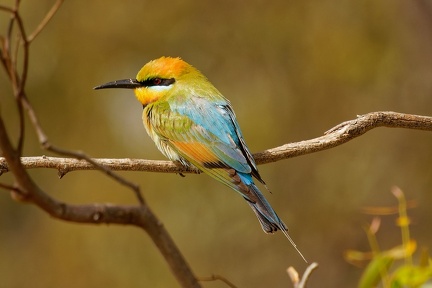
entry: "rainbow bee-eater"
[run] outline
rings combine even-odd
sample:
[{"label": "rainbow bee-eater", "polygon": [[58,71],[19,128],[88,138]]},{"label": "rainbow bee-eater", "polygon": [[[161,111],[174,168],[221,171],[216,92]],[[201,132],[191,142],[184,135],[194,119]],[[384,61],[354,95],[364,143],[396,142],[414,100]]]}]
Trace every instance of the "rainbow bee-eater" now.
[{"label": "rainbow bee-eater", "polygon": [[269,233],[281,230],[302,257],[304,258],[289,235],[287,227],[279,217],[258,188],[254,183],[253,177],[263,184],[266,188],[265,183],[259,173],[253,157],[246,144],[230,103],[210,82],[203,74],[191,65],[179,58],[163,57],[146,63],[134,79],[117,80],[95,87],[95,89],[116,88],[122,88],[133,89],[136,97],[143,107],[142,119],[147,132],[161,152],[171,160],[188,167],[196,168],[226,185],[239,193],[251,207],[258,219],[264,232]]}]

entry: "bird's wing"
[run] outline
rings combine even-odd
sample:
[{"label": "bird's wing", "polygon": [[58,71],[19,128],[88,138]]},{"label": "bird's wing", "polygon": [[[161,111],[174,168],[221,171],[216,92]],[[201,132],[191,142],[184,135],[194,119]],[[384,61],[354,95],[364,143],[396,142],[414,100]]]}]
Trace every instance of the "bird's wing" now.
[{"label": "bird's wing", "polygon": [[[258,172],[252,155],[245,144],[234,114],[228,102],[223,99],[216,101],[211,101],[205,98],[199,97],[186,97],[178,101],[173,100],[166,102],[162,102],[153,106],[148,116],[153,130],[159,137],[163,141],[187,160],[202,170],[215,169],[208,174],[216,173],[217,168],[223,168],[234,169],[239,172],[254,175],[259,181],[263,182]],[[225,183],[218,175],[210,175]]]}]

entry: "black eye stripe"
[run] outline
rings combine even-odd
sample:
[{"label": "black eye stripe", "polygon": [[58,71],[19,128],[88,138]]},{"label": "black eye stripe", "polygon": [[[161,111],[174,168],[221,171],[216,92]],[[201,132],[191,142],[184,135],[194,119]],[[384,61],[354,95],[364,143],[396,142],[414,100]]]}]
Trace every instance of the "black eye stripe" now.
[{"label": "black eye stripe", "polygon": [[172,78],[167,79],[163,78],[151,78],[141,82],[142,85],[147,87],[154,86],[168,86],[174,83],[176,79]]}]

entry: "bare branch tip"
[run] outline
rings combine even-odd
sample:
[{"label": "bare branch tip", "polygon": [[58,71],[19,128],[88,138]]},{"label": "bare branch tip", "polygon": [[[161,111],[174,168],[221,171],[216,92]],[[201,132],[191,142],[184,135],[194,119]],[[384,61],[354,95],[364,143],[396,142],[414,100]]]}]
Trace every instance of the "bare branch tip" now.
[{"label": "bare branch tip", "polygon": [[205,281],[216,281],[218,280],[222,282],[228,286],[228,287],[233,288],[238,288],[233,283],[224,277],[220,275],[213,274],[207,277],[200,277],[199,276],[198,281],[204,282]]},{"label": "bare branch tip", "polygon": [[6,173],[10,171],[9,170],[7,167],[1,166],[0,169],[0,176],[1,176]]},{"label": "bare branch tip", "polygon": [[65,169],[58,169],[58,174],[57,172],[59,179],[62,179],[69,171]]},{"label": "bare branch tip", "polygon": [[27,39],[28,42],[32,42],[46,26],[48,23],[56,13],[60,7],[64,0],[57,0],[51,8],[47,13],[43,19],[39,24],[35,30]]},{"label": "bare branch tip", "polygon": [[28,196],[22,191],[17,187],[11,187],[10,192],[11,198],[14,200],[18,202],[24,203],[29,201]]},{"label": "bare branch tip", "polygon": [[287,270],[287,272],[294,286],[294,288],[305,288],[306,284],[309,279],[311,274],[318,266],[317,262],[312,262],[306,269],[303,275],[300,280],[298,272],[291,265]]},{"label": "bare branch tip", "polygon": [[295,287],[299,282],[300,280],[299,275],[298,273],[294,267],[291,266],[287,268],[287,273],[291,280]]}]

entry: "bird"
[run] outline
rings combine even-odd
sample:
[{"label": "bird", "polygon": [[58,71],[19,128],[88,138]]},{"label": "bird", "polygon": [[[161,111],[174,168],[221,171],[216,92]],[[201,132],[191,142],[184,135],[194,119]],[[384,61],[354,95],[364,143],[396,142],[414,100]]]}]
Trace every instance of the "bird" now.
[{"label": "bird", "polygon": [[143,109],[142,118],[145,129],[160,151],[169,159],[186,167],[197,169],[217,180],[239,193],[246,201],[252,209],[265,233],[273,233],[279,230],[283,233],[306,263],[306,260],[288,233],[288,228],[276,213],[254,182],[253,177],[268,189],[259,172],[252,154],[247,146],[229,100],[223,96],[215,86],[195,67],[178,57],[161,57],[145,64],[138,73],[135,79],[116,80],[94,87],[94,89],[118,88],[133,89],[137,99],[142,105]]}]

